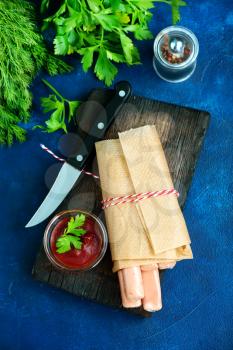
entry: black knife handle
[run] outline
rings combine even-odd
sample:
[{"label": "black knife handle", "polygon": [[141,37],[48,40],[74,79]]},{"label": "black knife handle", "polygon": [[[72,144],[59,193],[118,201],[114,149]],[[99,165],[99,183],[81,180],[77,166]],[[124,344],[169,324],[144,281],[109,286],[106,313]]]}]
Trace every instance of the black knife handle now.
[{"label": "black knife handle", "polygon": [[85,102],[81,111],[77,118],[78,126],[77,134],[79,138],[77,148],[78,150],[76,154],[68,158],[67,162],[76,168],[82,170],[86,161],[91,154],[94,148],[95,143],[103,138],[107,130],[108,129],[125,102],[126,102],[132,91],[131,85],[126,81],[121,81],[116,84],[114,88],[113,96],[106,106],[103,106],[95,101],[89,101]]}]

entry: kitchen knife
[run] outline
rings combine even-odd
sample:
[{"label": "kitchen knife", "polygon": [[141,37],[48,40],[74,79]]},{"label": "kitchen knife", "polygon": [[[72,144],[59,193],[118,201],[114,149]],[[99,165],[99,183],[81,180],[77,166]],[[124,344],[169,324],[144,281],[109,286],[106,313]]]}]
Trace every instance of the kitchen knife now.
[{"label": "kitchen knife", "polygon": [[50,216],[61,203],[83,173],[82,172],[83,167],[94,150],[95,143],[103,138],[107,130],[126,101],[131,94],[132,89],[130,84],[125,81],[117,83],[114,88],[113,96],[105,107],[96,102],[90,101],[85,102],[78,117],[78,127],[77,133],[78,137],[77,146],[77,150],[63,165],[51,189],[39,208],[25,227],[31,227],[40,223]]}]

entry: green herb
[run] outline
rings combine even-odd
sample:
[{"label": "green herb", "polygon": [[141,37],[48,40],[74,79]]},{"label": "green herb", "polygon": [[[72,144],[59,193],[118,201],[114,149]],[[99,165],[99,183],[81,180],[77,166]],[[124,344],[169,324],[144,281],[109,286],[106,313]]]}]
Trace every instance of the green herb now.
[{"label": "green herb", "polygon": [[47,121],[45,121],[46,126],[37,125],[33,128],[40,128],[49,133],[54,132],[62,128],[66,133],[67,131],[66,122],[70,122],[74,116],[77,109],[81,102],[76,100],[77,101],[71,101],[63,97],[50,83],[45,80],[41,80],[55,93],[48,96],[50,97],[41,97],[41,105],[43,108],[43,113],[47,113],[52,112],[52,113]]},{"label": "green herb", "polygon": [[82,228],[81,228],[84,224],[86,218],[84,214],[80,214],[75,217],[71,217],[65,230],[63,234],[57,239],[56,244],[57,252],[60,253],[64,253],[71,250],[73,245],[74,248],[81,250],[82,246],[81,236],[85,234],[86,232],[87,231]]},{"label": "green herb", "polygon": [[0,0],[0,41],[1,45],[0,54],[0,84],[1,88],[0,93],[0,144],[6,144],[10,145],[16,140],[21,142],[25,141],[26,136],[26,132],[19,123],[24,123],[28,121],[30,117],[30,110],[32,102],[32,95],[29,89],[34,78],[40,69],[44,68],[52,75],[70,70],[69,66],[59,59],[48,53],[43,38],[36,27],[34,7],[28,1],[22,0]]},{"label": "green herb", "polygon": [[[118,69],[114,63],[125,63],[128,65],[140,64],[140,58],[138,50],[132,40],[132,36],[137,40],[153,39],[153,36],[149,29],[148,24],[153,15],[150,11],[154,6],[154,2],[164,3],[170,5],[172,10],[172,19],[174,25],[180,18],[179,7],[185,5],[185,2],[181,0],[160,0],[154,1],[142,0],[64,0],[57,11],[51,16],[45,19],[43,28],[45,29],[51,24],[55,26],[56,30],[56,35],[54,39],[54,51],[56,55],[68,55],[73,53],[77,53],[82,56],[81,62],[85,73],[92,66],[95,73],[99,79],[104,81],[106,85],[110,86],[118,71]],[[50,7],[50,0],[43,0],[41,4],[42,13]]]},{"label": "green herb", "polygon": [[182,0],[171,0],[172,10],[172,20],[173,24],[175,24],[179,22],[181,18],[180,13],[180,7],[186,6],[186,2]]}]

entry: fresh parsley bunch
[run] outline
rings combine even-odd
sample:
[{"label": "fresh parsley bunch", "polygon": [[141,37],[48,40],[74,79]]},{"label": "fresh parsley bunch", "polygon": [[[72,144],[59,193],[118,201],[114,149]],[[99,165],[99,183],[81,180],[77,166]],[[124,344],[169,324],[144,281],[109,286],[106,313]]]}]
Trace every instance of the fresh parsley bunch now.
[{"label": "fresh parsley bunch", "polygon": [[32,95],[30,91],[30,86],[35,76],[41,68],[45,68],[51,76],[58,73],[67,71],[71,68],[61,60],[48,52],[44,43],[43,38],[36,26],[34,8],[28,1],[22,0],[1,0],[0,3],[0,100],[0,144],[6,144],[10,145],[16,140],[21,142],[25,141],[26,132],[19,123],[24,123],[28,121],[30,117],[30,110],[32,102]]},{"label": "fresh parsley bunch", "polygon": [[[125,63],[128,65],[140,64],[140,59],[139,52],[132,39],[140,40],[151,39],[153,36],[148,27],[148,23],[152,17],[150,10],[154,7],[154,2],[162,2],[172,6],[172,12],[173,24],[180,20],[179,7],[185,5],[185,2],[181,0],[159,0],[155,1],[143,0],[64,0],[60,2],[58,10],[51,16],[44,20],[44,28],[47,28],[49,24],[54,24],[56,31],[54,42],[55,55],[68,55],[73,53],[77,53],[82,56],[81,60],[84,72],[87,72],[90,67],[93,67],[95,74],[99,79],[104,81],[107,86],[110,86],[118,71],[115,63]],[[42,13],[50,8],[50,0],[42,0],[41,7]]]}]

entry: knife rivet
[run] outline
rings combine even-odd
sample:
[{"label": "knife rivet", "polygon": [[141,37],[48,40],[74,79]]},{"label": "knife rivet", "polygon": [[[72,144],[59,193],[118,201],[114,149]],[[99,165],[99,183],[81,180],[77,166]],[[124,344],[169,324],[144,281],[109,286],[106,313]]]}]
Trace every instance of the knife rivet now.
[{"label": "knife rivet", "polygon": [[83,160],[83,156],[81,155],[77,155],[76,160],[80,162]]},{"label": "knife rivet", "polygon": [[104,127],[105,126],[103,122],[99,122],[97,126],[98,128],[98,129],[102,130]]},{"label": "knife rivet", "polygon": [[123,97],[127,94],[126,93],[124,90],[120,90],[119,92],[119,96],[122,97]]}]

